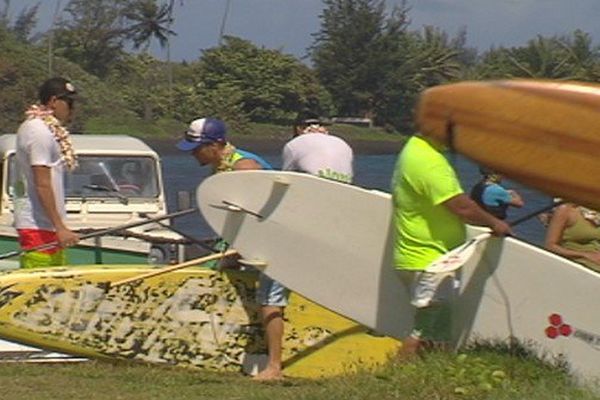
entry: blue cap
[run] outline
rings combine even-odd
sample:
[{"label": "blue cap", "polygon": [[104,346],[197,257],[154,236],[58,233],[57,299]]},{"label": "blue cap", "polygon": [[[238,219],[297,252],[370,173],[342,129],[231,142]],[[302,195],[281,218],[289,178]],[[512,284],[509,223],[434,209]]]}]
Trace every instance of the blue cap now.
[{"label": "blue cap", "polygon": [[196,148],[206,144],[219,143],[224,143],[226,140],[226,128],[224,122],[220,120],[211,118],[203,118],[192,121],[190,124],[184,138],[175,145],[179,150],[188,152],[196,149]]}]

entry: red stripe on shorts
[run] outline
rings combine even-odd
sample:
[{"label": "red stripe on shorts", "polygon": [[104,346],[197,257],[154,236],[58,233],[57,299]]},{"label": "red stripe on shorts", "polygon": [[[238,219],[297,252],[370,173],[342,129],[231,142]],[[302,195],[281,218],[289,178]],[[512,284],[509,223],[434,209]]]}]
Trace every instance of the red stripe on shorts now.
[{"label": "red stripe on shorts", "polygon": [[[56,232],[52,231],[36,229],[18,229],[19,239],[19,243],[22,249],[27,250],[46,244],[59,241],[57,237]],[[58,245],[53,247],[39,251],[47,254],[51,254],[55,253],[61,249]]]}]

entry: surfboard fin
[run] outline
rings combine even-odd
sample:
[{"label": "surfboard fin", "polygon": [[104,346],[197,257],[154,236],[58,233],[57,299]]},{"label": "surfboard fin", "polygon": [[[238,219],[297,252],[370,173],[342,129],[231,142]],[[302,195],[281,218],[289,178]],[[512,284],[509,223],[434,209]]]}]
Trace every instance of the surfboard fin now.
[{"label": "surfboard fin", "polygon": [[275,183],[287,186],[291,185],[290,184],[290,180],[283,176],[277,176],[273,179]]},{"label": "surfboard fin", "polygon": [[226,200],[222,200],[223,205],[214,204],[210,204],[210,206],[214,208],[221,209],[234,212],[242,212],[256,217],[260,219],[264,219],[264,217],[260,214],[256,212],[247,209],[234,203],[230,202]]}]

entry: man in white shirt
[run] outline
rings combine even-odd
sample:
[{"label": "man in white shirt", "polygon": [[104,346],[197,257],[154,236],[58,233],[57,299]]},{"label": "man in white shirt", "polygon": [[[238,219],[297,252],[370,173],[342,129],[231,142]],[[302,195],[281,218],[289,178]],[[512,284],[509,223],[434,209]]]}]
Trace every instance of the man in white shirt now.
[{"label": "man in white shirt", "polygon": [[282,157],[282,170],[304,172],[321,177],[351,184],[353,177],[353,152],[350,146],[341,138],[331,135],[318,117],[313,114],[307,113],[298,115],[294,128],[294,138],[284,146]]},{"label": "man in white shirt", "polygon": [[66,259],[63,248],[76,244],[79,240],[79,236],[68,228],[64,222],[66,217],[63,180],[65,169],[72,170],[77,164],[69,133],[65,126],[71,120],[76,92],[74,86],[65,79],[57,77],[48,80],[42,84],[39,90],[39,104],[32,105],[26,112],[27,119],[22,123],[17,132],[16,151],[17,177],[14,189],[15,200],[14,223],[18,233],[20,246],[24,250],[29,250],[55,241],[58,245],[37,251],[28,251],[21,256],[21,267],[29,268],[66,265]]}]

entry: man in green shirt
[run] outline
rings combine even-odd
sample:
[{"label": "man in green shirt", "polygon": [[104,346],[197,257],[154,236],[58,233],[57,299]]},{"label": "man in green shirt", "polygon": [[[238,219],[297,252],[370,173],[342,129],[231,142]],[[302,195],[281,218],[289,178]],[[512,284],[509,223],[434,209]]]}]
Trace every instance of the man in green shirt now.
[{"label": "man in green shirt", "polygon": [[469,196],[463,192],[455,172],[442,153],[444,147],[430,139],[416,135],[410,138],[399,155],[393,178],[394,225],[395,229],[394,261],[402,279],[410,289],[412,303],[416,308],[414,332],[403,342],[402,356],[414,355],[424,344],[442,345],[448,342],[450,318],[448,301],[456,287],[454,273],[437,274],[424,271],[426,267],[441,256],[464,242],[466,232],[465,223],[491,227],[494,235],[502,236],[512,233],[509,225],[483,210]]}]

